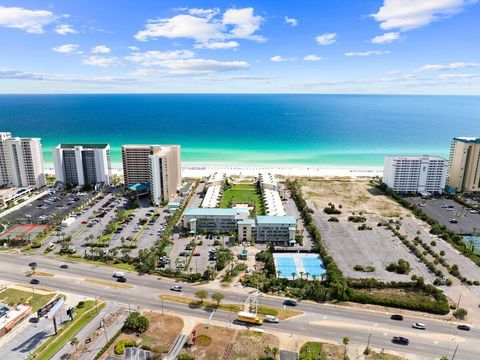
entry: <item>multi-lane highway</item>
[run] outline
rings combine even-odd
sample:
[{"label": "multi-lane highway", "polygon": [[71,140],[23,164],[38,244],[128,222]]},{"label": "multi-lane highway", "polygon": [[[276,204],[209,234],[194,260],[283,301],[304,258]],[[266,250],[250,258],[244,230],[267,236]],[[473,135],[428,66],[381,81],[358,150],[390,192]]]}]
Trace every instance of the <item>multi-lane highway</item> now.
[{"label": "multi-lane highway", "polygon": [[[370,336],[370,347],[404,353],[411,359],[440,359],[441,355],[451,358],[457,346],[456,359],[472,360],[480,358],[480,350],[478,346],[480,330],[474,328],[470,331],[456,330],[457,323],[436,320],[421,316],[417,317],[404,316],[403,322],[390,320],[391,313],[376,312],[326,304],[318,304],[310,302],[300,302],[296,308],[305,314],[273,325],[264,323],[263,327],[289,333],[316,337],[330,341],[340,342],[344,336],[348,336],[353,344],[365,347]],[[210,315],[210,310],[190,307],[184,304],[164,301],[162,305],[158,294],[169,293],[174,282],[161,278],[133,273],[126,273],[128,288],[114,288],[110,286],[92,283],[84,279],[91,279],[104,281],[114,281],[112,275],[116,270],[111,268],[80,263],[71,263],[68,269],[59,269],[60,261],[53,258],[33,255],[19,255],[0,253],[0,280],[28,284],[30,279],[24,273],[29,270],[28,263],[35,261],[38,265],[37,271],[47,272],[55,275],[38,277],[41,282],[40,286],[91,297],[95,297],[141,309],[159,310],[163,307],[166,311],[206,318]],[[211,292],[222,292],[225,296],[224,302],[243,303],[249,294],[242,289],[212,289]],[[281,307],[283,299],[267,296],[261,296],[260,304]],[[183,284],[182,296],[193,297],[199,287],[191,284]],[[214,319],[228,321],[234,320],[235,314],[218,310],[214,315]],[[403,336],[411,339],[408,347],[391,343],[392,336]],[[410,327],[415,321],[427,324],[427,330],[417,330]]]}]

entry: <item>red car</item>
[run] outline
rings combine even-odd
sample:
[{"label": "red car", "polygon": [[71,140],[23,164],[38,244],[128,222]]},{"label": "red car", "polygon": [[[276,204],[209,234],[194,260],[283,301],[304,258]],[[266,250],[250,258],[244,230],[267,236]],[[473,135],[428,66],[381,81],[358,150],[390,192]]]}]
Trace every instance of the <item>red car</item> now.
[{"label": "red car", "polygon": [[88,220],[85,220],[80,223],[82,224],[88,224]]},{"label": "red car", "polygon": [[193,253],[193,256],[200,256],[200,253]]}]

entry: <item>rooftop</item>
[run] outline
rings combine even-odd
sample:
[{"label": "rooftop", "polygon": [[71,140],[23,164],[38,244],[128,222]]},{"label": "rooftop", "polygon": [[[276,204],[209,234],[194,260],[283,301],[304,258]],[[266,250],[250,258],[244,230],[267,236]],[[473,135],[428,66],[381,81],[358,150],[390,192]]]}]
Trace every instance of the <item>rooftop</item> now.
[{"label": "rooftop", "polygon": [[480,137],[455,137],[454,140],[456,140],[469,143],[480,143]]},{"label": "rooftop", "polygon": [[103,149],[109,147],[109,144],[90,144],[84,143],[86,144],[60,144],[56,147],[58,148],[67,149],[72,149],[78,146],[89,149]]},{"label": "rooftop", "polygon": [[257,216],[256,220],[257,224],[283,224],[296,225],[296,221],[295,217],[291,216]]}]

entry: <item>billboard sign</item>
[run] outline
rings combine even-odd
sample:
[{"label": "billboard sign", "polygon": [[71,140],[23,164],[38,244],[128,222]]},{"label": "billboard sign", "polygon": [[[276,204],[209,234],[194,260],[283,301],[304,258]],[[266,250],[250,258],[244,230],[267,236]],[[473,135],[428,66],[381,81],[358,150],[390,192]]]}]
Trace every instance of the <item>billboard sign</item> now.
[{"label": "billboard sign", "polygon": [[60,297],[58,297],[43,307],[38,310],[37,313],[38,318],[45,316],[47,314],[48,314],[52,307],[54,307],[62,298]]},{"label": "billboard sign", "polygon": [[47,315],[48,320],[49,319],[52,319],[63,306],[64,305],[64,301],[63,298],[60,298],[60,299],[49,311]]}]

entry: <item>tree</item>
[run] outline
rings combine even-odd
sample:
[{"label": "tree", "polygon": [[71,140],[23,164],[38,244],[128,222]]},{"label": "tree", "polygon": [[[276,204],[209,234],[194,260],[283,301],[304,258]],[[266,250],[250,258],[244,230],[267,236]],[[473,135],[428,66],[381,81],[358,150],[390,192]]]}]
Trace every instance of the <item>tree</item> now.
[{"label": "tree", "polygon": [[143,333],[144,332],[148,329],[149,325],[149,320],[144,316],[143,316],[138,312],[132,312],[127,318],[125,321],[124,325],[124,329],[132,331],[139,333]]},{"label": "tree", "polygon": [[467,310],[463,308],[458,308],[453,314],[455,318],[459,319],[460,320],[464,320],[467,315]]},{"label": "tree", "polygon": [[347,345],[348,345],[350,340],[349,337],[344,337],[342,341],[344,345],[344,359],[347,359]]},{"label": "tree", "polygon": [[30,266],[32,273],[35,273],[36,267],[37,269],[37,265],[36,263],[32,263]]},{"label": "tree", "polygon": [[199,299],[201,304],[203,304],[204,298],[205,300],[208,296],[208,292],[204,290],[200,290],[195,293],[195,297]]},{"label": "tree", "polygon": [[217,307],[219,306],[220,302],[224,299],[224,295],[222,293],[216,292],[211,295],[212,300],[216,301],[217,305]]}]

